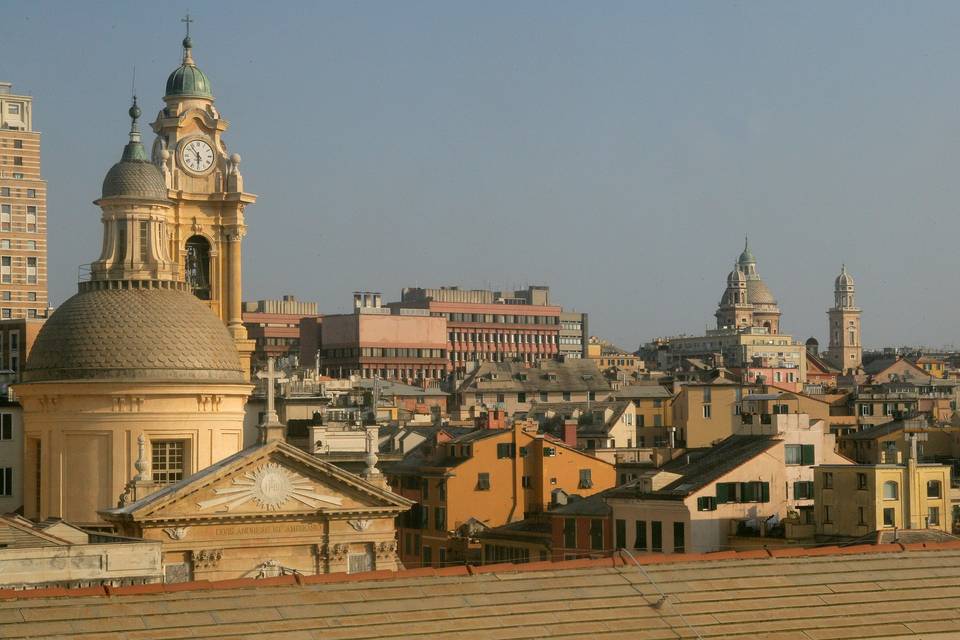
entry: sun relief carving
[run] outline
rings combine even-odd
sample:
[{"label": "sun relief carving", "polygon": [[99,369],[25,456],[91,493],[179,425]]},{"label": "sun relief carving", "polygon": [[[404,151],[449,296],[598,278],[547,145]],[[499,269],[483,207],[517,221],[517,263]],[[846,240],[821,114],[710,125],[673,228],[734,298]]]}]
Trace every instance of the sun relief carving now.
[{"label": "sun relief carving", "polygon": [[219,507],[218,511],[231,511],[252,501],[262,509],[269,511],[279,510],[284,504],[291,500],[313,508],[325,505],[342,505],[342,497],[316,494],[311,481],[275,463],[268,463],[233,480],[232,486],[213,489],[218,497],[197,503],[201,510],[213,507]]}]

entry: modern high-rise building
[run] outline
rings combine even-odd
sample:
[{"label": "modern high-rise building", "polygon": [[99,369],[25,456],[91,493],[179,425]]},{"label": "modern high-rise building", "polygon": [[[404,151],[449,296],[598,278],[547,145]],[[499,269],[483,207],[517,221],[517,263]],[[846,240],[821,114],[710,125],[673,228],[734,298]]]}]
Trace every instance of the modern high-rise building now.
[{"label": "modern high-rise building", "polygon": [[32,128],[32,97],[14,94],[10,82],[0,82],[0,319],[25,318],[41,318],[46,316],[48,305],[47,279],[46,204],[46,182],[41,178],[40,163],[40,133]]}]

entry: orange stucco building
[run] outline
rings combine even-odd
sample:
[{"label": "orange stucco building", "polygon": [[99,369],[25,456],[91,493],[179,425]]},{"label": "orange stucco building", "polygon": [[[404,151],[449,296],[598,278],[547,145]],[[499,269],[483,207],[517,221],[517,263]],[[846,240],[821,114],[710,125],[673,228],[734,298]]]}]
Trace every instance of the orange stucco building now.
[{"label": "orange stucco building", "polygon": [[477,532],[518,520],[547,509],[554,489],[586,496],[615,486],[615,466],[536,432],[536,423],[518,422],[505,429],[480,429],[449,439],[441,434],[434,445],[423,445],[386,471],[395,491],[418,503],[402,518],[398,528],[401,557],[406,567],[441,566],[470,559],[479,552],[479,545],[472,540]]}]

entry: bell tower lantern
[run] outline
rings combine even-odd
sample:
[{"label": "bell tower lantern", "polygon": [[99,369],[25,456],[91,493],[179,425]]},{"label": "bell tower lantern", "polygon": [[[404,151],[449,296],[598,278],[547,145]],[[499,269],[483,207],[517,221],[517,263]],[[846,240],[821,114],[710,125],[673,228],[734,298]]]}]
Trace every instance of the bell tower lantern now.
[{"label": "bell tower lantern", "polygon": [[173,205],[167,225],[170,254],[177,259],[181,273],[195,295],[206,302],[227,326],[234,339],[247,373],[254,346],[242,323],[242,241],[246,231],[244,213],[246,206],[255,203],[256,196],[245,191],[240,168],[240,154],[228,152],[223,136],[230,126],[215,106],[210,80],[194,61],[192,39],[189,32],[192,19],[188,16],[182,20],[187,24],[187,33],[182,43],[182,64],[167,77],[164,104],[151,126],[156,135],[151,160],[160,168]]}]

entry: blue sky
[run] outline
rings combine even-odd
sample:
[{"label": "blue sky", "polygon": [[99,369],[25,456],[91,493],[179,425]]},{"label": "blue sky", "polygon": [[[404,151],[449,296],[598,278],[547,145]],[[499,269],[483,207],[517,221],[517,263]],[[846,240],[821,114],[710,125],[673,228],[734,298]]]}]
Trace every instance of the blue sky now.
[{"label": "blue sky", "polygon": [[159,110],[166,76],[178,65],[184,11],[192,11],[195,60],[211,79],[218,107],[231,122],[226,144],[242,155],[246,187],[261,198],[248,212],[244,288],[248,300],[290,293],[319,302],[323,312],[345,311],[354,289],[380,290],[391,301],[404,286],[508,287],[549,283],[556,303],[591,313],[592,331],[631,349],[650,337],[711,327],[727,274],[748,232],[761,273],[782,305],[784,331],[824,339],[833,281],[843,261],[857,280],[866,344],[950,344],[956,338],[960,169],[960,3],[858,2],[207,2],[181,6],[141,2],[14,2],[0,1],[0,78],[35,97],[35,125],[43,132],[44,174],[49,183],[50,287],[54,304],[74,293],[77,265],[97,258],[101,232],[95,200],[105,171],[118,159],[125,140],[131,69],[137,67],[137,91],[146,116]]}]

